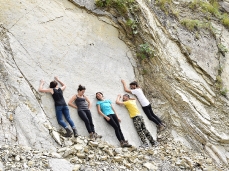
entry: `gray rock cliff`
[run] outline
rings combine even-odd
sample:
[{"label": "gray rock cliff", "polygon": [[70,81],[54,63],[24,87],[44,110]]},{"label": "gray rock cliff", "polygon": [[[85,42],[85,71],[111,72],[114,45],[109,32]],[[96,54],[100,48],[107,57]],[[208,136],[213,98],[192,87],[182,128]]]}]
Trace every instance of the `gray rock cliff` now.
[{"label": "gray rock cliff", "polygon": [[[99,91],[103,92],[105,97],[114,103],[117,95],[124,92],[120,79],[124,79],[129,82],[137,79],[152,105],[154,112],[167,123],[167,129],[160,134],[156,134],[156,127],[154,123],[150,122],[141,110],[147,127],[155,138],[163,142],[169,139],[175,142],[179,141],[189,148],[199,152],[208,154],[219,164],[227,165],[229,158],[229,129],[228,118],[229,106],[227,93],[222,93],[223,88],[229,87],[228,74],[228,57],[229,53],[220,51],[219,45],[229,49],[228,29],[214,20],[210,20],[215,30],[214,35],[205,30],[201,30],[197,39],[197,33],[187,30],[173,17],[167,16],[156,6],[154,1],[142,0],[136,0],[133,5],[128,8],[128,13],[123,16],[114,8],[98,8],[93,1],[73,0],[69,1],[65,0],[30,0],[12,1],[0,0],[0,57],[0,90],[1,94],[0,103],[0,135],[0,145],[22,145],[29,146],[34,148],[52,150],[56,151],[57,143],[52,136],[61,129],[56,120],[54,106],[51,94],[38,93],[39,80],[43,78],[46,82],[45,87],[52,81],[54,76],[58,76],[67,86],[64,95],[66,102],[76,93],[79,83],[87,87],[86,94],[92,102],[92,115],[97,133],[103,135],[102,140],[114,145],[119,145],[113,129],[99,115],[95,107],[96,102],[95,93]],[[125,138],[135,146],[139,146],[141,143],[125,108],[114,104],[115,108],[122,121],[121,125]],[[88,136],[84,123],[79,117],[76,110],[69,106],[72,119],[75,123],[80,135]],[[153,49],[154,57],[141,58],[141,51],[139,52],[139,45],[147,45]],[[181,8],[181,14],[185,17],[186,11],[180,6],[191,1],[176,1],[172,2]],[[134,19],[131,29],[125,24],[128,18]],[[224,8],[228,2],[222,1]]]}]

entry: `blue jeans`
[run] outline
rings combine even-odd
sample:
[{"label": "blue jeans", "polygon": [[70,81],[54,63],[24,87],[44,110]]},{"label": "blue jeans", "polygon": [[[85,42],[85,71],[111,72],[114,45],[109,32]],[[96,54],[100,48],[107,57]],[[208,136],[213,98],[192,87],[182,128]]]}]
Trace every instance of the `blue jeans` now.
[{"label": "blue jeans", "polygon": [[69,127],[67,125],[64,121],[62,117],[62,113],[63,114],[65,118],[72,128],[76,128],[75,127],[74,123],[70,117],[70,115],[69,111],[68,106],[55,106],[57,120],[60,125],[65,128]]}]

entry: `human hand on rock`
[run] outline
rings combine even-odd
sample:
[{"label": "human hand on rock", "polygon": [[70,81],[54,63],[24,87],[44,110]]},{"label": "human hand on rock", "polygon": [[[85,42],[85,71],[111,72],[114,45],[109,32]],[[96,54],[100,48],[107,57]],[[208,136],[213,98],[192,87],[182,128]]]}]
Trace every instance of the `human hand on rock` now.
[{"label": "human hand on rock", "polygon": [[59,81],[59,78],[56,76],[53,78],[58,81]]},{"label": "human hand on rock", "polygon": [[110,121],[110,118],[109,117],[105,117],[106,120],[109,121]]},{"label": "human hand on rock", "polygon": [[42,78],[40,81],[41,84],[44,84],[45,82]]}]

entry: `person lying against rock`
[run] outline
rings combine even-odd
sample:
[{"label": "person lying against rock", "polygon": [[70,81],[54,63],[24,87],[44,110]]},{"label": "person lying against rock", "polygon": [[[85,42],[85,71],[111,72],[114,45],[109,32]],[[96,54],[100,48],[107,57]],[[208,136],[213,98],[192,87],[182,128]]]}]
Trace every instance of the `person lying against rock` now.
[{"label": "person lying against rock", "polygon": [[[44,82],[44,80],[40,80],[39,92],[51,93],[55,103],[55,108],[57,120],[58,122],[66,131],[65,137],[71,137],[74,132],[74,136],[77,137],[78,135],[77,130],[70,116],[69,109],[64,99],[63,94],[64,89],[65,91],[66,86],[63,82],[58,79],[58,77],[54,77],[55,80],[50,82],[50,88],[46,89],[43,88]],[[71,131],[68,126],[64,121],[62,117],[63,114],[66,120],[70,125],[72,129]],[[61,85],[61,87],[58,87],[58,81]],[[72,131],[73,129],[73,133]]]},{"label": "person lying against rock", "polygon": [[132,118],[134,125],[141,140],[143,144],[142,147],[148,147],[148,144],[146,138],[147,138],[152,145],[156,145],[157,144],[154,140],[152,136],[148,130],[147,129],[145,125],[144,120],[139,111],[136,102],[136,100],[132,98],[127,94],[123,95],[123,102],[120,101],[121,97],[121,95],[118,95],[116,100],[116,104],[120,105],[124,105],[127,109],[131,118]]},{"label": "person lying against rock", "polygon": [[121,128],[119,122],[121,122],[121,121],[117,115],[117,114],[110,100],[108,100],[104,99],[103,94],[101,92],[97,92],[96,95],[96,97],[98,101],[96,104],[97,108],[99,114],[104,117],[104,118],[107,122],[109,124],[114,128],[116,136],[120,143],[121,147],[130,147],[133,146],[129,144],[128,141],[126,141],[121,130]]},{"label": "person lying against rock", "polygon": [[144,112],[147,116],[149,120],[153,121],[157,126],[158,127],[158,131],[161,131],[165,129],[166,125],[162,122],[160,118],[155,115],[152,109],[151,105],[148,100],[145,96],[141,88],[139,87],[137,82],[135,81],[131,82],[130,84],[130,88],[129,90],[124,80],[121,80],[122,83],[125,91],[129,93],[134,94],[137,98],[138,100],[141,105]]},{"label": "person lying against rock", "polygon": [[86,127],[89,134],[89,138],[92,140],[96,139],[97,138],[102,138],[102,136],[97,134],[95,131],[95,130],[91,114],[90,110],[91,104],[90,100],[84,95],[86,88],[84,86],[80,85],[79,85],[77,90],[78,94],[73,95],[71,99],[69,100],[68,105],[76,109],[77,109],[79,117],[84,121]]}]

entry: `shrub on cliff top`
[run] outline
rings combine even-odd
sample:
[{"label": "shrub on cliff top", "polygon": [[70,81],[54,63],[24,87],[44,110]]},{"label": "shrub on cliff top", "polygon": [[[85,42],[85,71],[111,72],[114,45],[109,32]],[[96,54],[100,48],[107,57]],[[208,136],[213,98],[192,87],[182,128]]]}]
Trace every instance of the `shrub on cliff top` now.
[{"label": "shrub on cliff top", "polygon": [[117,10],[121,15],[126,14],[127,14],[128,10],[128,4],[131,3],[132,3],[136,0],[95,0],[96,7],[97,6],[103,8],[109,8],[107,9],[113,8]]}]

